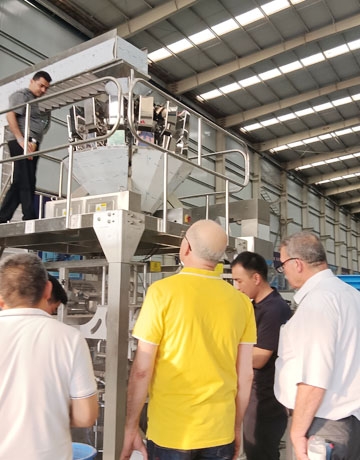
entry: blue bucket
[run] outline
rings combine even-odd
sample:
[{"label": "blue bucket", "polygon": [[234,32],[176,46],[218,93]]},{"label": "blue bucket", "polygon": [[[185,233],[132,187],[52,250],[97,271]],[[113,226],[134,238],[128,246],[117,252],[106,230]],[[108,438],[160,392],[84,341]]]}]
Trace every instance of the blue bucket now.
[{"label": "blue bucket", "polygon": [[97,454],[97,450],[91,446],[87,444],[74,442],[72,443],[73,459],[74,460],[90,460],[95,459],[95,458]]}]

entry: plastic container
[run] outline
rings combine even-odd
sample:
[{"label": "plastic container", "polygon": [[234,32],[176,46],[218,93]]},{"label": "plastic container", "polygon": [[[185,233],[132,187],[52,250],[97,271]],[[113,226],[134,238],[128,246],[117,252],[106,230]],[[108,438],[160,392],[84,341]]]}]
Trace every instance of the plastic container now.
[{"label": "plastic container", "polygon": [[73,460],[90,460],[95,459],[95,458],[97,454],[97,450],[93,447],[87,444],[74,442],[72,444],[73,456]]},{"label": "plastic container", "polygon": [[318,436],[310,436],[308,443],[308,450],[307,455],[308,453],[309,460],[329,460],[331,457],[331,453],[332,447],[330,443],[326,443],[324,439]]}]

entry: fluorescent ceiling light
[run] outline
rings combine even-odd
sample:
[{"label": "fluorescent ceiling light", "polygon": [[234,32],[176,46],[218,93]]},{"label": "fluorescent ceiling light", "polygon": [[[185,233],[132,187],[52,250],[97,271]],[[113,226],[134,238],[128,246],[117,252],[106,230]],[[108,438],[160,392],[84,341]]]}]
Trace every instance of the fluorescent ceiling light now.
[{"label": "fluorescent ceiling light", "polygon": [[356,132],[360,131],[360,126],[358,125],[359,126],[352,127],[352,129],[355,133]]},{"label": "fluorescent ceiling light", "polygon": [[352,94],[352,98],[355,102],[356,101],[360,100],[360,93],[357,94],[353,95]]},{"label": "fluorescent ceiling light", "polygon": [[239,28],[239,26],[237,22],[233,19],[228,20],[213,26],[211,28],[216,34],[220,36],[224,34],[228,33]]},{"label": "fluorescent ceiling light", "polygon": [[333,137],[329,132],[328,134],[324,134],[319,136],[320,140],[325,140],[329,139]]},{"label": "fluorescent ceiling light", "polygon": [[314,167],[321,166],[326,164],[325,161],[320,161],[316,162],[312,163],[312,165],[310,166]]},{"label": "fluorescent ceiling light", "polygon": [[190,48],[192,48],[192,46],[191,42],[187,39],[182,39],[168,46],[169,49],[175,54],[179,53]]},{"label": "fluorescent ceiling light", "polygon": [[324,54],[326,58],[332,58],[336,56],[344,54],[349,52],[349,49],[347,45],[345,44],[338,46],[328,50],[324,51]]},{"label": "fluorescent ceiling light", "polygon": [[294,5],[297,4],[301,3],[306,0],[290,0],[290,3]]},{"label": "fluorescent ceiling light", "polygon": [[281,75],[281,73],[278,68],[275,68],[270,70],[259,74],[259,77],[263,80],[265,81],[276,77]]},{"label": "fluorescent ceiling light", "polygon": [[301,63],[305,66],[309,66],[321,62],[325,60],[323,53],[319,53],[312,55],[305,58],[301,59]]},{"label": "fluorescent ceiling light", "polygon": [[217,89],[210,91],[202,94],[200,95],[203,99],[208,100],[221,96],[223,94]]},{"label": "fluorescent ceiling light", "polygon": [[236,82],[237,83],[232,83],[228,85],[224,86],[220,88],[223,93],[227,94],[238,90],[241,89],[239,84]]},{"label": "fluorescent ceiling light", "polygon": [[243,26],[244,26],[254,22],[260,19],[264,18],[264,15],[258,7],[247,12],[237,16],[234,18]]},{"label": "fluorescent ceiling light", "polygon": [[314,111],[318,112],[334,108],[334,106],[329,102],[327,102],[313,107]]},{"label": "fluorescent ceiling light", "polygon": [[196,45],[198,45],[216,38],[216,37],[210,29],[206,29],[204,30],[199,32],[195,34],[189,36],[189,39]]},{"label": "fluorescent ceiling light", "polygon": [[355,157],[359,157],[360,156],[360,152],[356,153],[354,153],[353,156]]},{"label": "fluorescent ceiling light", "polygon": [[274,0],[270,2],[262,5],[261,4],[261,9],[267,14],[265,15],[270,15],[276,13],[289,7],[289,2],[286,0]]},{"label": "fluorescent ceiling light", "polygon": [[295,112],[295,115],[298,117],[306,116],[306,115],[314,113],[314,110],[311,108],[305,108],[307,109],[303,109]]},{"label": "fluorescent ceiling light", "polygon": [[241,80],[238,82],[242,87],[246,87],[254,85],[261,82],[260,78],[259,77],[255,75],[255,76],[250,77],[243,80]]},{"label": "fluorescent ceiling light", "polygon": [[326,163],[329,164],[333,163],[338,162],[340,161],[338,157],[336,158],[334,158],[326,160]]},{"label": "fluorescent ceiling light", "polygon": [[322,181],[316,182],[317,185],[318,183],[318,185],[327,183],[332,182],[328,179]]},{"label": "fluorescent ceiling light", "polygon": [[282,122],[285,121],[292,120],[290,119],[295,119],[296,117],[297,116],[293,113],[289,113],[278,117],[278,120]]},{"label": "fluorescent ceiling light", "polygon": [[303,67],[302,63],[299,61],[293,61],[288,64],[284,65],[279,68],[281,72],[285,74],[288,73],[298,70]]},{"label": "fluorescent ceiling light", "polygon": [[339,160],[343,161],[344,160],[352,159],[355,157],[351,154],[347,154],[349,155],[346,155],[339,157]]},{"label": "fluorescent ceiling light", "polygon": [[156,62],[169,57],[172,55],[167,49],[163,48],[162,48],[148,54],[148,57],[151,61]]}]

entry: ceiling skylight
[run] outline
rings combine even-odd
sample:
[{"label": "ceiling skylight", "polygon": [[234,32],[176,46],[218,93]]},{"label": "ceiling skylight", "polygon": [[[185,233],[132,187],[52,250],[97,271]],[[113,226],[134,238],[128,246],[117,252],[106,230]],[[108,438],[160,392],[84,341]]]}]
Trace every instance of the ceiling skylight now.
[{"label": "ceiling skylight", "polygon": [[298,171],[308,169],[314,167],[323,165],[330,164],[355,158],[360,156],[360,152],[352,154],[350,154],[328,159],[321,161],[315,161],[311,163],[297,167],[295,170]]},{"label": "ceiling skylight", "polygon": [[265,16],[264,15],[258,7],[247,12],[237,16],[234,18],[241,24],[239,25],[244,26],[257,21],[263,18]]},{"label": "ceiling skylight", "polygon": [[[307,0],[304,0],[278,0],[274,0],[254,9],[250,10],[235,17],[212,26],[211,29],[219,36],[223,35],[239,28],[255,22],[280,11]],[[177,43],[182,42],[182,40],[171,44],[169,44],[162,48],[154,51],[148,54],[148,59],[154,63],[172,56],[173,54],[167,50],[177,49],[173,53],[177,54],[189,48],[178,49]],[[191,43],[189,47],[193,47],[192,43],[196,45],[209,41],[215,38],[214,33],[209,29],[205,29],[188,37]]]},{"label": "ceiling skylight", "polygon": [[[286,69],[286,73],[297,70],[304,66],[304,67],[316,64],[325,60],[325,53],[329,58],[334,57],[339,55],[339,50],[341,49],[343,53],[350,51],[350,43],[344,45],[338,46],[322,52],[314,54],[304,58],[299,61],[295,61],[283,66],[280,68],[274,68],[267,71],[246,79],[238,82],[241,87],[247,87],[269,79],[275,78],[283,74],[282,69]],[[203,94],[199,95],[204,99],[208,99]],[[220,92],[222,89],[220,86]]]},{"label": "ceiling skylight", "polygon": [[183,51],[192,47],[192,45],[189,40],[185,39],[183,39],[170,45],[169,46],[168,48],[175,54],[179,53],[179,52]]},{"label": "ceiling skylight", "polygon": [[[317,142],[326,138],[334,138],[339,137],[343,135],[350,134],[352,133],[360,130],[360,125],[358,125],[351,128],[342,130],[330,133],[316,137],[312,138],[306,138],[299,141],[294,142],[275,147],[269,151],[273,152],[271,153],[275,153],[278,151],[284,150],[287,148],[291,148],[298,147],[302,145],[310,144],[312,142]],[[300,169],[303,167],[300,167],[296,169]]]},{"label": "ceiling skylight", "polygon": [[266,13],[264,14],[268,15],[274,14],[282,10],[286,9],[290,6],[288,1],[286,0],[275,0],[261,6],[261,9]]},{"label": "ceiling skylight", "polygon": [[[294,112],[291,112],[287,114],[276,117],[273,119],[277,120],[277,123],[281,123],[298,117],[298,118],[306,116],[314,113],[315,112],[319,112],[327,110],[332,109],[339,106],[349,104],[360,100],[360,93],[351,96],[337,99],[333,99],[332,101],[321,104],[311,107]],[[252,131],[256,129],[260,129],[268,126],[264,121],[261,120],[257,123],[253,123],[242,127],[245,133],[247,131]]]},{"label": "ceiling skylight", "polygon": [[214,34],[210,29],[206,29],[204,30],[199,32],[195,34],[189,36],[190,41],[196,45],[198,45],[211,40],[216,37],[215,36]]}]

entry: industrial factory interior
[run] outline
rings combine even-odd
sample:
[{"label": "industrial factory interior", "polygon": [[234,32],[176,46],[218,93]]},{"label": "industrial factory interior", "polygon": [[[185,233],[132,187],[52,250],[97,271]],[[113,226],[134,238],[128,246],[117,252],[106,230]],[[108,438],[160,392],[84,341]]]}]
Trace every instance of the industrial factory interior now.
[{"label": "industrial factory interior", "polygon": [[[0,0],[0,149],[1,201],[11,184],[13,167],[7,144],[9,95],[27,86],[34,73],[43,69],[53,77],[48,91],[39,100],[40,110],[52,117],[40,148],[36,187],[37,219],[22,220],[20,207],[9,222],[0,225],[1,255],[29,251],[38,253],[48,271],[60,281],[68,295],[68,304],[59,308],[56,319],[79,329],[89,345],[98,389],[99,416],[93,428],[73,430],[73,440],[93,445],[97,452],[96,459],[117,460],[122,448],[128,375],[138,345],[131,334],[150,284],[179,271],[179,250],[184,232],[196,221],[207,218],[219,222],[229,236],[221,271],[224,278],[231,283],[230,263],[241,251],[255,251],[267,260],[269,281],[295,311],[294,292],[283,273],[277,273],[273,263],[280,260],[280,243],[284,237],[304,229],[318,234],[325,248],[329,266],[335,275],[360,275],[360,2],[354,0]],[[286,434],[281,443],[281,460],[293,460]]]}]

